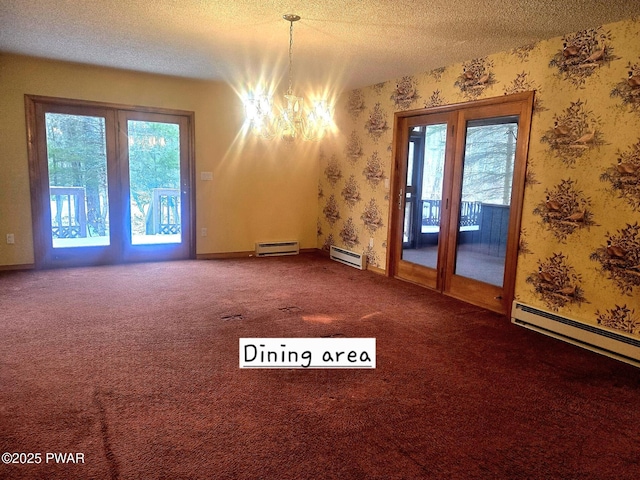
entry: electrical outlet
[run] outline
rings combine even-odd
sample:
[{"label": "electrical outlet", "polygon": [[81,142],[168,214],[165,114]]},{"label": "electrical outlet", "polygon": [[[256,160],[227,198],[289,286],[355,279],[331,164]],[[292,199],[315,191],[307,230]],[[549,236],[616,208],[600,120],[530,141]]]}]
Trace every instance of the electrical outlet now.
[{"label": "electrical outlet", "polygon": [[15,244],[15,237],[13,233],[11,233],[6,235],[6,243],[9,244]]},{"label": "electrical outlet", "polygon": [[207,228],[201,228],[201,235],[202,237],[206,237],[208,233]]}]

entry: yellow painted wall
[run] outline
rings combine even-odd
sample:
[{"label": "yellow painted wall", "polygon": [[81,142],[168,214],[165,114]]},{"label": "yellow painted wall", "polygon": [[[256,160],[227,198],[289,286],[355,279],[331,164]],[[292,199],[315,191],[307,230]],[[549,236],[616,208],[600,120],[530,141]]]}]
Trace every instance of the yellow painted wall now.
[{"label": "yellow painted wall", "polygon": [[[230,84],[219,82],[206,82],[46,60],[0,53],[0,266],[30,264],[34,261],[24,105],[24,95],[29,94],[123,104],[177,109],[195,112],[195,127],[197,254],[252,251],[256,241],[299,240],[302,248],[314,248],[316,243],[316,190],[318,171],[316,144],[292,145],[252,138],[246,139],[241,133],[243,114],[242,103]],[[213,181],[199,180],[201,171],[213,171]],[[6,233],[15,233],[15,245],[6,245]],[[201,227],[208,228],[208,237],[199,237]]]},{"label": "yellow painted wall", "polygon": [[[382,179],[390,177],[394,112],[451,104],[535,89],[536,103],[532,123],[516,282],[516,298],[525,303],[594,324],[598,324],[640,336],[640,85],[634,86],[635,79],[640,83],[640,19],[632,19],[578,32],[417,75],[403,77],[343,94],[336,115],[341,137],[332,145],[326,144],[321,155],[318,212],[318,248],[327,248],[331,243],[365,253],[373,266],[385,269],[390,201]],[[561,205],[557,210],[546,205],[546,195]],[[607,241],[621,249],[617,252],[607,249]],[[540,267],[550,276],[543,278],[538,274]],[[474,74],[466,80],[464,70]],[[368,247],[370,237],[374,240],[373,248]],[[577,221],[569,217],[585,215]],[[562,128],[554,130],[555,121]]]}]

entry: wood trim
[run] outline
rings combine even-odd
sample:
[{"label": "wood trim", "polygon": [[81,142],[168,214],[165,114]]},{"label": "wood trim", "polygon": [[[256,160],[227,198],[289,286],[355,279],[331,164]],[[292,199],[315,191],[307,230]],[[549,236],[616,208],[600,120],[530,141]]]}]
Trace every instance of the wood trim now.
[{"label": "wood trim", "polygon": [[395,239],[399,221],[399,215],[394,214],[397,205],[396,201],[400,192],[400,184],[402,176],[397,172],[403,162],[402,157],[407,155],[407,129],[406,118],[400,115],[396,112],[394,116],[394,123],[392,149],[394,153],[391,164],[390,179],[390,189],[389,193],[390,197],[389,205],[387,239],[387,253],[385,261],[385,270],[387,276],[394,276],[397,266],[397,255],[394,250],[396,242]]},{"label": "wood trim", "polygon": [[503,304],[504,292],[504,288],[488,284],[469,278],[457,275],[451,275],[449,282],[449,288],[443,292],[444,294],[493,311],[497,313],[505,314]]},{"label": "wood trim", "polygon": [[193,112],[184,110],[166,108],[162,107],[155,107],[103,102],[78,99],[55,97],[41,96],[39,95],[25,94],[25,97],[36,103],[43,103],[51,105],[55,105],[77,107],[91,107],[101,109],[121,110],[148,113],[157,113],[166,115],[189,116],[193,117]]},{"label": "wood trim", "polygon": [[456,129],[452,143],[454,144],[454,155],[450,163],[451,171],[449,196],[451,206],[448,221],[446,224],[447,236],[446,266],[451,266],[443,272],[443,281],[442,290],[446,292],[450,291],[452,287],[453,266],[455,265],[456,253],[456,247],[458,239],[458,221],[452,221],[459,218],[463,179],[464,155],[466,136],[466,125],[464,119],[464,112],[461,110],[456,112],[456,117],[455,121]]},{"label": "wood trim", "polygon": [[406,176],[409,134],[409,119],[403,118],[398,120],[396,126],[399,131],[394,132],[394,140],[398,142],[397,147],[394,151],[396,152],[392,166],[392,172],[393,186],[390,199],[389,220],[390,227],[388,235],[387,245],[389,246],[388,253],[387,272],[392,275],[396,275],[399,261],[402,251],[403,220],[404,216],[406,191],[404,191],[406,180]]},{"label": "wood trim", "polygon": [[0,271],[12,271],[31,270],[36,268],[35,264],[29,263],[31,264],[22,264],[4,265],[0,265]]},{"label": "wood trim", "polygon": [[[271,258],[269,257],[257,257],[254,249],[251,251],[223,252],[215,253],[197,254],[195,258],[198,260],[214,260],[221,259],[244,258],[249,258],[253,257],[258,258]],[[315,248],[306,248],[299,250],[300,254],[317,253],[321,253],[324,255],[325,251]],[[327,251],[326,253],[327,257],[329,255]]]},{"label": "wood trim", "polygon": [[438,269],[433,269],[402,260],[398,260],[397,264],[395,276],[400,279],[407,280],[433,289],[437,289],[438,281]]},{"label": "wood trim", "polygon": [[448,118],[449,130],[447,133],[447,139],[443,177],[443,190],[442,199],[445,203],[445,207],[444,212],[441,217],[441,222],[438,257],[438,281],[436,287],[441,292],[446,289],[446,271],[447,259],[450,251],[451,239],[457,235],[457,228],[452,237],[451,231],[446,227],[452,223],[451,218],[457,218],[458,211],[454,216],[454,198],[455,168],[455,160],[459,148],[455,140],[460,130],[458,122],[459,112],[451,111]]},{"label": "wood trim", "polygon": [[535,91],[529,91],[521,101],[522,110],[519,117],[518,138],[523,140],[517,142],[513,176],[511,202],[511,213],[509,227],[509,232],[513,233],[508,237],[507,254],[505,261],[505,272],[515,272],[511,275],[506,275],[503,287],[503,310],[510,318],[515,294],[515,274],[517,267],[520,239],[521,225],[525,191],[526,173],[530,140],[530,135],[535,95]]},{"label": "wood trim", "polygon": [[243,258],[255,257],[255,251],[240,251],[238,252],[227,252],[215,253],[197,254],[196,257],[197,260],[215,260],[220,259]]},{"label": "wood trim", "polygon": [[37,125],[36,102],[32,97],[25,95],[25,104],[27,139],[27,145],[28,163],[30,182],[30,188],[32,219],[32,230],[35,266],[41,262],[39,257],[43,251],[43,241],[36,226],[41,221],[43,215],[41,203],[39,200],[42,189],[42,178],[38,161],[38,146],[36,142],[38,129]]},{"label": "wood trim", "polygon": [[370,271],[378,275],[387,276],[386,272],[385,270],[374,266],[368,265],[367,264],[366,270]]},{"label": "wood trim", "polygon": [[477,108],[508,103],[528,102],[529,97],[533,96],[534,91],[527,91],[508,95],[504,95],[466,102],[462,102],[433,107],[404,111],[400,112],[396,112],[394,116],[399,119],[400,118],[412,117],[424,115],[430,115],[440,113],[446,113],[473,108]]},{"label": "wood trim", "polygon": [[188,143],[187,143],[189,163],[189,173],[188,171],[190,186],[189,211],[190,227],[190,237],[192,240],[189,246],[189,258],[194,259],[196,256],[196,242],[197,236],[196,213],[196,190],[197,186],[196,175],[196,159],[195,136],[195,112],[189,112],[185,114],[187,123],[188,133]]}]

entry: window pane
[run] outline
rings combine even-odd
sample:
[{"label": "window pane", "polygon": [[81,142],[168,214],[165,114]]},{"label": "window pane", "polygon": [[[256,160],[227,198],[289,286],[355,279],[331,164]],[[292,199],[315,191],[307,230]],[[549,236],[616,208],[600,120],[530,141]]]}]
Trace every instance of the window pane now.
[{"label": "window pane", "polygon": [[179,124],[128,120],[130,194],[132,245],[182,243],[181,221],[180,166],[180,139]]},{"label": "window pane", "polygon": [[478,124],[470,122],[467,128],[460,213],[458,225],[459,232],[456,259],[455,274],[470,278],[501,287],[503,283],[512,184],[517,134],[517,122],[512,119],[492,119],[493,121],[484,120]]},{"label": "window pane", "polygon": [[447,124],[434,124],[420,127],[424,137],[424,146],[419,159],[415,152],[419,149],[412,149],[413,142],[410,143],[410,153],[408,167],[412,169],[407,178],[418,176],[417,194],[412,198],[407,197],[407,206],[412,205],[418,212],[408,208],[405,214],[405,229],[402,259],[431,268],[436,269],[441,217],[441,205],[446,145]]},{"label": "window pane", "polygon": [[52,242],[54,248],[101,246],[110,245],[105,124],[105,119],[101,117],[46,113],[45,120],[51,218]]},{"label": "window pane", "polygon": [[413,141],[410,141],[408,145],[407,173],[406,184],[407,187],[411,187],[413,183],[414,170],[414,166],[415,146]]}]

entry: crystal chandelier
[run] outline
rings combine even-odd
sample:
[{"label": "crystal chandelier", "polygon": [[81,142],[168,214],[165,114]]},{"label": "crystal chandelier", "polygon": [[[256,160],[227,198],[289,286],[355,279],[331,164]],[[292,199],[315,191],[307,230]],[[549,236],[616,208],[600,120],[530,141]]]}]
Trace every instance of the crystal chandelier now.
[{"label": "crystal chandelier", "polygon": [[325,100],[313,101],[310,109],[305,108],[303,98],[294,95],[292,87],[293,39],[293,24],[300,20],[300,16],[293,14],[285,14],[282,18],[290,23],[289,34],[289,56],[288,89],[284,97],[284,105],[278,106],[273,104],[273,99],[270,94],[257,91],[249,93],[244,100],[246,119],[249,128],[252,133],[263,138],[271,139],[279,137],[284,140],[291,141],[298,139],[309,140],[319,140],[332,128],[333,124],[331,109]]}]

